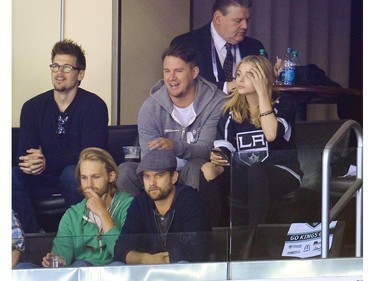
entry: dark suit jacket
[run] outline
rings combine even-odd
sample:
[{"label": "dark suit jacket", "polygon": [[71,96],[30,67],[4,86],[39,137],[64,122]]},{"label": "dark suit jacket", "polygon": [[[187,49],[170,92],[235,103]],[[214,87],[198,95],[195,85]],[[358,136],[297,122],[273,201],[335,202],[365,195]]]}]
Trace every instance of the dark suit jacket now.
[{"label": "dark suit jacket", "polygon": [[[215,52],[218,69],[218,74],[219,82],[217,82],[213,73],[212,59],[211,52],[211,41],[210,22],[204,26],[198,29],[178,36],[172,40],[170,45],[180,44],[184,44],[191,48],[197,50],[199,55],[199,61],[200,75],[209,81],[216,84],[222,90],[225,80],[225,76],[216,51]],[[258,40],[254,39],[250,37],[246,37],[239,45],[240,54],[242,58],[249,55],[258,55],[260,49],[264,48],[263,44]]]}]

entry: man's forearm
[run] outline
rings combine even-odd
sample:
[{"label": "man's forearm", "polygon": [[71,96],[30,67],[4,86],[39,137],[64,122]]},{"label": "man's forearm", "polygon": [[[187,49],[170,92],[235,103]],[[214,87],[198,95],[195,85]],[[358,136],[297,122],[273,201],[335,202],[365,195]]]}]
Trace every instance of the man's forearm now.
[{"label": "man's forearm", "polygon": [[145,252],[130,251],[126,256],[125,260],[127,264],[162,264],[169,263],[169,256],[168,252],[162,252],[154,254],[144,253]]}]

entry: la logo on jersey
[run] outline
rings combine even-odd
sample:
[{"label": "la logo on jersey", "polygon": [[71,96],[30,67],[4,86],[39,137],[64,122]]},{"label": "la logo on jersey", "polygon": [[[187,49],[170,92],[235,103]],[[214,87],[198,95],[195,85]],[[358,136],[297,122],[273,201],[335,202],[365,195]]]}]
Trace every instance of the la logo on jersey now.
[{"label": "la logo on jersey", "polygon": [[238,152],[238,156],[241,161],[248,165],[251,165],[256,162],[262,162],[269,157],[268,148],[268,143],[264,135],[262,130],[256,130],[258,131],[244,132],[238,133],[236,137],[237,141]]}]

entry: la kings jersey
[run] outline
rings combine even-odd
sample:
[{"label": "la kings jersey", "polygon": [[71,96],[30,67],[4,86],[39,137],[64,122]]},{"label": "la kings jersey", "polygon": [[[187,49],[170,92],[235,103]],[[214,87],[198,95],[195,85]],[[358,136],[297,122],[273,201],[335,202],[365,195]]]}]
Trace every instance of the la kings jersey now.
[{"label": "la kings jersey", "polygon": [[262,129],[256,127],[246,119],[240,124],[232,120],[232,112],[226,112],[220,119],[218,125],[217,137],[214,143],[214,147],[219,147],[226,153],[231,153],[246,165],[250,165],[256,162],[265,162],[279,166],[288,170],[292,173],[302,177],[303,173],[300,169],[299,165],[297,152],[294,137],[295,101],[291,98],[286,96],[277,100],[273,107],[278,122],[277,135],[274,141],[270,142],[267,141]]}]

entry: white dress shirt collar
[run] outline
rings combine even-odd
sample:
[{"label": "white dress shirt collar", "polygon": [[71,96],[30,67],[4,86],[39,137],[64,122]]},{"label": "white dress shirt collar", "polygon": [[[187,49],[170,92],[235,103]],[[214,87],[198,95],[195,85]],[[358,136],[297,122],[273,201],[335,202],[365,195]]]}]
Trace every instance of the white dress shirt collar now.
[{"label": "white dress shirt collar", "polygon": [[219,35],[214,26],[212,22],[211,23],[211,27],[210,27],[212,38],[213,39],[216,50],[219,50],[220,53],[223,50],[225,50],[226,53],[225,47],[226,41]]}]

